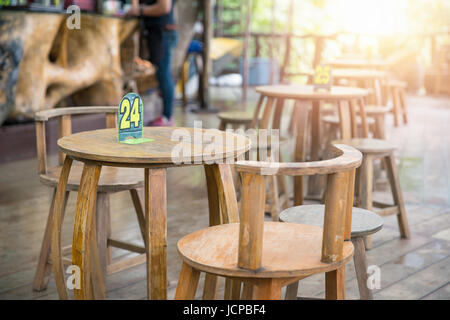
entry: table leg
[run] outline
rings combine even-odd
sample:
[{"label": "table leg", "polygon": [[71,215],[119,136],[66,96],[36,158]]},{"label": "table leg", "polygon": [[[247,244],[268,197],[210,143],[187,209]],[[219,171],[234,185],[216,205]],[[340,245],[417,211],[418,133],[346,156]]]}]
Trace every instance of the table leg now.
[{"label": "table leg", "polygon": [[[320,160],[320,149],[321,145],[320,136],[320,101],[314,101],[312,105],[312,112],[311,135],[311,144],[310,157],[310,161],[316,161]],[[319,175],[309,176],[308,185],[308,194],[312,196],[316,196],[320,193],[319,180]]]},{"label": "table leg", "polygon": [[[95,217],[98,181],[100,176],[101,166],[94,163],[88,162],[84,164],[78,193],[74,223],[73,241],[72,250],[72,263],[80,268],[81,288],[74,288],[74,297],[79,300],[94,299],[93,289],[91,281],[91,249],[94,254],[94,259],[99,257],[96,254],[96,248],[90,248],[92,244],[94,247],[92,227],[96,225],[92,222]],[[103,277],[99,276],[95,278],[101,282]]]},{"label": "table leg", "polygon": [[62,220],[65,204],[66,187],[71,167],[73,161],[70,157],[66,157],[61,171],[54,202],[53,207],[52,235],[51,248],[52,266],[58,294],[60,299],[68,299],[68,294],[65,285],[64,271],[61,253],[61,228]]},{"label": "table leg", "polygon": [[148,298],[154,300],[167,300],[167,224],[166,173],[166,169],[145,169],[145,211],[147,244],[146,248],[147,260]]}]

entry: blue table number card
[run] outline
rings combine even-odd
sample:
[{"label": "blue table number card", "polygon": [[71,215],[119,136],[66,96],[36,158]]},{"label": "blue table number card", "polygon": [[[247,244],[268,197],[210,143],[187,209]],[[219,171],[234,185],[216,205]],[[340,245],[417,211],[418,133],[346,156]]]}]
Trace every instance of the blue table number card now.
[{"label": "blue table number card", "polygon": [[153,141],[153,139],[143,138],[143,105],[142,100],[138,94],[134,93],[127,93],[122,99],[119,106],[118,111],[118,141],[122,143],[133,144],[137,144],[145,142]]},{"label": "blue table number card", "polygon": [[331,67],[328,65],[320,65],[315,68],[314,79],[314,91],[320,90],[331,91],[332,83],[332,76]]}]

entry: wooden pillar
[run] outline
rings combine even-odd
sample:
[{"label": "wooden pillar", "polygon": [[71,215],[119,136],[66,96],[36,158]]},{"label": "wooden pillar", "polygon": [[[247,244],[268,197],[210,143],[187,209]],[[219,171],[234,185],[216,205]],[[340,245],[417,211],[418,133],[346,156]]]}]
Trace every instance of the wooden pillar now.
[{"label": "wooden pillar", "polygon": [[200,84],[199,93],[200,107],[203,109],[207,109],[209,105],[209,78],[211,67],[210,50],[211,42],[213,34],[213,23],[212,19],[213,13],[213,5],[212,0],[204,0],[203,15],[203,50],[202,54],[203,66],[202,78]]},{"label": "wooden pillar", "polygon": [[288,14],[288,33],[286,39],[286,46],[285,55],[282,67],[281,67],[279,83],[283,83],[286,71],[288,67],[290,59],[290,52],[291,42],[293,23],[294,2],[295,1],[291,0],[290,3]]},{"label": "wooden pillar", "polygon": [[[246,7],[245,30],[244,37],[243,60],[243,89],[242,98],[243,102],[247,101],[247,94],[249,74],[249,64],[248,60],[249,52],[250,32],[251,12],[250,14],[251,6],[251,0],[247,0],[246,3]],[[244,102],[244,109],[246,108],[246,104]]]}]

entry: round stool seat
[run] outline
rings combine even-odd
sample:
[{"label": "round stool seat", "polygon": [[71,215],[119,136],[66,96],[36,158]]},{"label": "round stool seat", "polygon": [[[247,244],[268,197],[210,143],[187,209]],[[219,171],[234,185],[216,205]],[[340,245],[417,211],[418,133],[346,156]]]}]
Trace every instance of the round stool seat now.
[{"label": "round stool seat", "polygon": [[[143,169],[135,168],[125,168],[119,167],[103,166],[101,170],[98,186],[98,192],[116,192],[139,188],[143,187],[144,174]],[[83,169],[83,163],[74,161],[71,168],[69,178],[67,184],[67,190],[72,191],[78,191],[79,186]],[[58,185],[60,174],[62,167],[58,166],[56,167],[48,168],[46,174],[40,174],[40,180],[43,184],[51,187],[55,187]]]},{"label": "round stool seat", "polygon": [[218,118],[223,121],[225,121],[229,123],[244,124],[249,124],[252,122],[253,118],[253,114],[249,112],[241,111],[230,111],[226,112],[221,112],[217,114]]},{"label": "round stool seat", "polygon": [[[300,206],[292,207],[282,211],[280,214],[280,220],[284,222],[303,224],[323,227],[325,205],[302,205]],[[375,213],[361,208],[354,207],[352,211],[352,218],[351,237],[360,237],[372,234],[380,230],[383,225],[383,219]]]},{"label": "round stool seat", "polygon": [[224,224],[196,231],[180,239],[177,245],[179,253],[184,262],[198,270],[223,276],[253,278],[268,278],[304,276],[338,269],[352,258],[354,249],[352,243],[348,241],[344,243],[342,260],[332,263],[321,263],[322,240],[323,230],[319,227],[292,223],[264,222],[262,261],[261,268],[256,271],[238,268],[239,223]]},{"label": "round stool seat", "polygon": [[332,141],[332,144],[344,144],[352,146],[360,151],[360,152],[368,154],[368,153],[375,154],[382,154],[394,151],[397,147],[390,143],[385,140],[369,138],[355,138],[353,139],[344,139]]},{"label": "round stool seat", "polygon": [[[339,117],[335,115],[330,115],[322,117],[322,121],[329,124],[334,125],[339,125],[340,121]],[[373,125],[375,122],[376,121],[372,118],[367,118],[366,121],[368,125]],[[356,121],[359,126],[362,124],[361,118],[359,117],[357,117],[357,121]]]}]

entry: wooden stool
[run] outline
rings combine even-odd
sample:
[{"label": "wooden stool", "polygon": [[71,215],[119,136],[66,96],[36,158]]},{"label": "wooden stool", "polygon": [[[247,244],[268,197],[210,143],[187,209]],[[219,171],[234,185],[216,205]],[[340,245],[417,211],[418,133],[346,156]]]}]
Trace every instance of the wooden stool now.
[{"label": "wooden stool", "polygon": [[228,126],[230,126],[234,129],[238,129],[239,127],[244,126],[246,129],[251,127],[252,122],[253,120],[253,116],[251,113],[243,111],[231,111],[227,112],[221,112],[217,114],[218,118],[220,119],[219,130],[226,130]]},{"label": "wooden stool", "polygon": [[[354,207],[352,210],[351,235],[351,239],[355,249],[353,258],[361,300],[369,300],[373,299],[371,290],[367,286],[367,264],[365,255],[364,238],[369,235],[375,233],[381,229],[383,225],[383,220],[376,213],[363,209]],[[322,227],[324,219],[324,215],[325,209],[324,205],[302,205],[284,210],[280,215],[280,221],[299,224],[317,226]],[[286,300],[297,300],[298,282],[289,285],[286,292]]]},{"label": "wooden stool", "polygon": [[[183,262],[176,292],[175,299],[193,299],[197,288],[200,272],[206,272],[209,277],[220,276],[232,279],[232,299],[241,298],[241,283],[244,283],[242,299],[281,299],[282,287],[314,274],[326,273],[326,299],[345,299],[345,265],[353,256],[353,246],[350,240],[355,169],[361,164],[362,154],[350,146],[338,145],[333,149],[335,158],[326,160],[304,163],[273,163],[253,161],[238,161],[235,166],[242,175],[243,184],[240,223],[228,223],[200,230],[183,237],[177,244],[178,250]],[[295,175],[327,174],[327,193],[325,205],[324,228],[290,223],[264,222],[265,190],[265,180],[263,175],[278,175]],[[234,194],[219,192],[218,196],[225,205],[222,211],[229,215],[237,215],[236,199]],[[210,281],[205,288],[208,297],[216,297],[217,281]],[[229,186],[220,186],[217,190],[224,190]]]},{"label": "wooden stool", "polygon": [[[138,189],[143,187],[143,179],[141,170],[130,168],[105,167],[101,174],[97,192],[96,213],[97,240],[100,263],[104,278],[107,274],[114,273],[139,264],[146,262],[145,248],[111,238],[111,226],[109,198],[110,194],[122,191],[129,191],[135,208],[141,232],[144,240],[145,224],[143,206]],[[33,284],[34,291],[46,290],[51,271],[50,253],[51,241],[51,227],[53,219],[53,209],[55,202],[56,190],[64,161],[65,155],[59,151],[59,165],[48,169],[46,150],[46,123],[49,119],[57,117],[59,121],[59,139],[72,133],[71,116],[81,114],[106,114],[106,126],[113,129],[116,125],[117,107],[75,107],[71,108],[59,108],[46,111],[40,111],[35,114],[36,125],[37,153],[40,179],[41,183],[54,189],[53,195]],[[83,169],[83,165],[75,162],[72,167],[66,189],[66,203],[70,191],[78,192]],[[138,256],[112,263],[111,246],[142,254]],[[62,249],[62,255],[71,253],[71,245]],[[72,265],[71,259],[66,259],[65,264]]]},{"label": "wooden stool", "polygon": [[[394,152],[396,147],[384,140],[374,139],[362,139],[355,138],[333,141],[333,143],[344,144],[352,146],[360,151],[363,155],[363,159],[361,167],[357,171],[357,206],[371,211],[373,207],[380,209],[374,211],[381,216],[386,216],[396,214],[401,236],[403,238],[409,238],[410,234],[405,207],[398,174],[397,166],[395,161]],[[393,198],[395,204],[389,204],[373,201],[372,197],[373,179],[373,160],[382,158],[386,169]]]},{"label": "wooden stool", "polygon": [[397,128],[400,122],[399,118],[400,113],[402,115],[404,124],[408,124],[408,120],[405,99],[405,91],[406,85],[404,82],[395,80],[389,80],[388,85],[392,96],[393,102],[393,107],[392,111],[394,116],[394,124]]},{"label": "wooden stool", "polygon": [[[370,118],[374,119],[375,123],[372,125],[373,137],[379,139],[386,139],[385,120],[385,115],[390,112],[391,112],[391,108],[386,106],[371,105],[367,105],[365,108],[366,115]],[[359,116],[359,111],[357,113]]]}]

